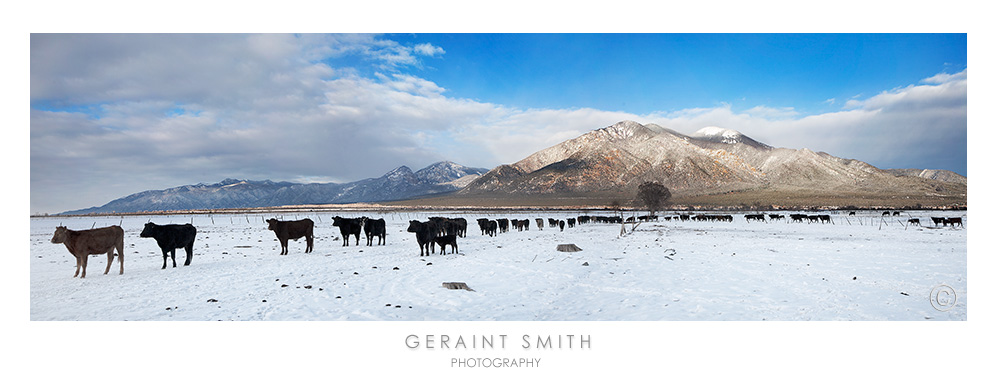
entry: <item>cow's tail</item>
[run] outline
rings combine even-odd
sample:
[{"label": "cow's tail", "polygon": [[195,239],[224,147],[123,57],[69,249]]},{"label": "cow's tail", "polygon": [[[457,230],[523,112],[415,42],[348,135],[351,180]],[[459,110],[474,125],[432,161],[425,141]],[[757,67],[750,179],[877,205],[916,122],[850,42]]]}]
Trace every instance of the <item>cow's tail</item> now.
[{"label": "cow's tail", "polygon": [[[119,226],[117,230],[118,231],[117,240],[115,246],[117,250],[118,254],[118,258],[120,269],[119,274],[123,274],[124,268],[123,261],[124,263],[124,231]],[[112,259],[108,259],[108,265],[110,265]]]}]

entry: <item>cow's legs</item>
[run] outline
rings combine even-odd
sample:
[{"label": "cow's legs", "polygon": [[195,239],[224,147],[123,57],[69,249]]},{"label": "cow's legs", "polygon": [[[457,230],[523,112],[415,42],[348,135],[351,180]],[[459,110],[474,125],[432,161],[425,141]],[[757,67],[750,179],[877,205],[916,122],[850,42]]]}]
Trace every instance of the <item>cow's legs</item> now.
[{"label": "cow's legs", "polygon": [[186,257],[184,265],[185,266],[189,266],[192,260],[193,254],[193,243],[190,244],[186,246],[185,245]]},{"label": "cow's legs", "polygon": [[74,255],[76,259],[76,270],[74,274],[74,278],[79,276],[82,265],[82,259],[80,256]]},{"label": "cow's legs", "polygon": [[305,252],[308,253],[312,252],[313,248],[313,244],[314,240],[313,236],[309,235],[310,236],[306,236],[307,247]]},{"label": "cow's legs", "polygon": [[82,272],[80,276],[81,279],[85,277],[88,260],[89,255],[83,255],[82,258]]},{"label": "cow's legs", "polygon": [[[123,240],[117,243],[116,246],[118,254],[118,258],[120,269],[119,271],[119,275],[123,274],[124,268],[123,263],[124,259],[123,244]],[[109,263],[110,265],[110,260]]]},{"label": "cow's legs", "polygon": [[107,258],[108,256],[106,268],[104,274],[108,274],[112,264],[114,256],[114,248],[112,247],[107,253]]}]

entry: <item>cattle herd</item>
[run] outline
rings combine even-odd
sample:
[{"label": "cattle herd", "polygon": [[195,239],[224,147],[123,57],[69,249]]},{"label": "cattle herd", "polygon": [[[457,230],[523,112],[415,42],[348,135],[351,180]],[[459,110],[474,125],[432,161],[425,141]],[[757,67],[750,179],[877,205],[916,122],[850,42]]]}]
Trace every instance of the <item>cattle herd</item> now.
[{"label": "cattle herd", "polygon": [[[50,242],[64,245],[76,259],[76,277],[85,278],[88,255],[107,253],[108,259],[105,275],[110,271],[116,250],[120,268],[119,275],[124,273],[123,259],[124,231],[120,226],[114,226],[78,231],[58,226]],[[451,246],[451,253],[458,253],[457,237],[466,237],[468,221],[464,218],[430,217],[427,221],[411,220],[406,231],[414,234],[422,256],[430,256],[438,245],[442,254],[446,254],[446,247]],[[192,224],[158,225],[149,221],[138,236],[155,239],[163,254],[163,269],[167,268],[168,255],[176,268],[176,249],[184,248],[186,255],[184,266],[190,266],[193,256],[193,248],[197,230]],[[386,245],[386,221],[382,218],[344,218],[335,216],[332,225],[339,228],[342,246],[349,246],[349,238],[353,235],[355,245],[359,245],[361,231],[366,236],[368,246],[374,246],[374,238],[378,239],[377,245]],[[314,222],[309,219],[283,221],[271,218],[266,220],[268,230],[273,231],[281,245],[280,255],[288,254],[288,240],[306,239],[305,253],[312,253],[314,241]],[[583,215],[576,218],[558,219],[533,219],[537,229],[542,230],[546,227],[563,231],[567,227],[572,228],[579,224],[599,223],[610,224],[633,223],[659,220],[659,216],[651,215],[624,218],[617,216],[593,216]],[[519,231],[530,230],[531,219],[479,218],[477,222],[482,235],[495,236],[513,229]],[[788,223],[833,223],[829,214],[789,214],[789,220],[781,214],[744,214],[747,222],[784,221]],[[733,215],[710,214],[679,214],[660,218],[664,220],[689,221],[733,222]],[[933,224],[954,227],[964,225],[961,217],[931,217]],[[908,219],[908,225],[921,225],[918,218]]]}]

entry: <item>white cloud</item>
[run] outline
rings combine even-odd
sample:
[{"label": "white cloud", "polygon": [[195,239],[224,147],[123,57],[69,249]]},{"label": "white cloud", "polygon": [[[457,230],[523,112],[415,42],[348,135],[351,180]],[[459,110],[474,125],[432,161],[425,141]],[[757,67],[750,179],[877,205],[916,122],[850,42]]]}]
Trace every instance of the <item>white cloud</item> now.
[{"label": "white cloud", "polygon": [[934,84],[940,84],[962,80],[965,81],[967,78],[967,70],[965,69],[958,73],[953,74],[945,73],[940,73],[928,78],[922,80],[923,83]]},{"label": "white cloud", "polygon": [[420,55],[434,57],[432,56],[442,55],[445,53],[444,49],[440,47],[434,46],[428,43],[424,43],[422,44],[418,44],[414,46],[414,51]]},{"label": "white cloud", "polygon": [[760,117],[768,119],[776,119],[776,120],[796,117],[800,115],[793,107],[784,107],[776,108],[764,106],[756,106],[745,111],[745,113],[754,117]]}]

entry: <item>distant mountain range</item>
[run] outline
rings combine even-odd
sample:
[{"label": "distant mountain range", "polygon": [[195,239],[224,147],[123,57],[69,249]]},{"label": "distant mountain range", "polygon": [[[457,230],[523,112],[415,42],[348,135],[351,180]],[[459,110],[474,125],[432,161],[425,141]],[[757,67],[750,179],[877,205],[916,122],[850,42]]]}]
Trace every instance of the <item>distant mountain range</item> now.
[{"label": "distant mountain range", "polygon": [[750,192],[764,194],[776,204],[787,195],[812,195],[818,198],[825,196],[860,195],[868,199],[908,198],[924,196],[966,200],[966,177],[944,170],[882,170],[862,161],[839,158],[823,152],[772,147],[730,129],[706,127],[689,136],[652,124],[643,125],[632,121],[622,121],[537,152],[513,164],[499,166],[474,181],[457,193],[465,197],[476,195],[580,195],[615,192],[633,194],[641,183],[655,180],[683,197]]},{"label": "distant mountain range", "polygon": [[441,203],[441,198],[424,199],[436,195],[469,206],[497,203],[508,205],[532,205],[524,201],[547,199],[562,205],[592,205],[632,197],[641,183],[651,181],[659,182],[671,190],[674,197],[691,204],[705,202],[709,205],[832,205],[918,205],[924,201],[930,205],[966,205],[967,177],[945,170],[899,169],[882,170],[859,160],[839,158],[823,152],[773,147],[730,129],[708,126],[688,136],[653,124],[623,121],[539,151],[515,163],[490,169],[465,167],[451,162],[439,162],[415,172],[404,165],[382,176],[349,183],[299,183],[227,179],[217,184],[200,184],[136,193],[101,206],[63,213],[76,214],[264,207],[290,205],[397,201],[418,198],[420,206]]},{"label": "distant mountain range", "polygon": [[897,176],[910,176],[943,181],[944,182],[967,184],[967,178],[951,171],[945,170],[912,169],[911,169],[886,169],[886,171]]},{"label": "distant mountain range", "polygon": [[264,207],[288,205],[345,203],[390,201],[454,191],[488,171],[488,169],[467,167],[447,161],[435,163],[416,172],[405,166],[401,166],[382,176],[349,183],[301,183],[226,179],[218,183],[189,185],[160,190],[153,190],[136,193],[112,201],[102,206],[64,212],[64,214],[119,213],[184,210]]}]

